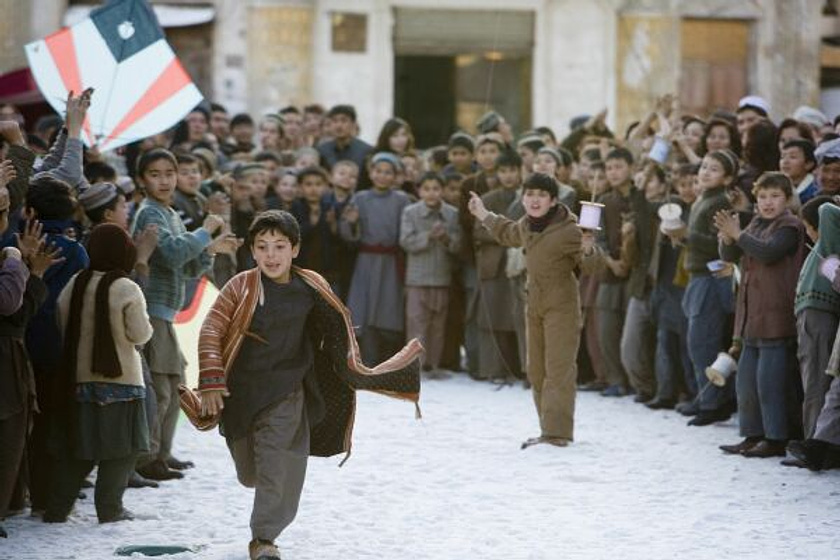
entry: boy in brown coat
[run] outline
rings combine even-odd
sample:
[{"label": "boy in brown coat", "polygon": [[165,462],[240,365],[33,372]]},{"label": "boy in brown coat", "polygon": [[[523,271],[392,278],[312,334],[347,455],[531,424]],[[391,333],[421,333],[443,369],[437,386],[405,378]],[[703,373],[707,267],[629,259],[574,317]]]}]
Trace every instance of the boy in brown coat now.
[{"label": "boy in brown coat", "polygon": [[[523,185],[523,205],[527,214],[517,222],[487,211],[479,196],[473,192],[469,205],[470,211],[502,245],[525,248],[528,283],[527,306],[528,342],[528,374],[540,422],[541,436],[523,442],[523,448],[541,442],[563,447],[573,441],[573,421],[575,401],[576,362],[581,326],[581,316],[578,284],[575,271],[582,263],[582,233],[572,212],[557,201],[558,187],[555,178],[536,172]],[[594,251],[590,237],[586,253]],[[586,258],[593,266],[600,261]]]}]

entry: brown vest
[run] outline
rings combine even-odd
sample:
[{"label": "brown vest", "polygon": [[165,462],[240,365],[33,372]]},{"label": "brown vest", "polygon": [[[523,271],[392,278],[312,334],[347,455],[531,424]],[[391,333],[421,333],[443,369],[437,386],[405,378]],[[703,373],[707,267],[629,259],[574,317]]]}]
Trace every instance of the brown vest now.
[{"label": "brown vest", "polygon": [[795,250],[772,264],[765,264],[744,253],[741,261],[742,279],[736,307],[735,330],[735,337],[755,339],[774,339],[795,337],[797,333],[794,311],[794,301],[798,277],[805,255],[804,228],[800,220],[787,210],[762,231],[758,231],[758,222],[755,218],[744,231],[764,240],[768,239],[781,227],[795,227],[800,239]]}]

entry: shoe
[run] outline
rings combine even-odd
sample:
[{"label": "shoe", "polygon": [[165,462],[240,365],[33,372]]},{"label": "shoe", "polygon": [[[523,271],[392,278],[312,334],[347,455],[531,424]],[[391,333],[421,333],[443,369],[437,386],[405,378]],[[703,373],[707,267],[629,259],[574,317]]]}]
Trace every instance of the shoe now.
[{"label": "shoe", "polygon": [[522,381],[522,385],[523,389],[528,390],[529,390],[533,387],[532,386],[531,382],[527,379],[523,379]]},{"label": "shoe", "polygon": [[46,523],[66,523],[69,516],[65,515],[56,514],[52,512],[46,511],[43,515],[42,520]]},{"label": "shoe", "polygon": [[110,517],[100,518],[99,521],[100,524],[120,522],[121,521],[133,521],[135,518],[132,512],[123,508],[120,512],[115,515]]},{"label": "shoe", "polygon": [[177,459],[173,457],[169,457],[165,462],[166,466],[174,470],[180,471],[189,469],[195,466],[192,461],[182,461]]},{"label": "shoe", "polygon": [[690,417],[695,416],[699,413],[699,407],[693,399],[689,401],[684,401],[677,404],[675,408],[677,412],[684,416]]},{"label": "shoe", "polygon": [[813,471],[818,471],[823,469],[826,454],[828,447],[828,443],[820,440],[811,439],[796,441],[790,441],[787,446],[787,452],[795,458],[799,460],[809,469]]},{"label": "shoe", "polygon": [[601,396],[608,397],[622,397],[628,395],[628,390],[624,386],[619,384],[609,386],[605,389],[600,392]]},{"label": "shoe", "polygon": [[652,410],[670,410],[674,409],[676,402],[672,399],[663,399],[657,397],[645,403],[645,406]]},{"label": "shoe", "polygon": [[77,497],[79,500],[83,500],[87,499],[87,495],[85,492],[81,491],[79,491]]},{"label": "shoe", "polygon": [[598,392],[602,391],[608,387],[608,383],[601,381],[592,381],[582,385],[578,389],[579,391],[590,392]]},{"label": "shoe", "polygon": [[735,455],[741,454],[745,451],[750,449],[758,444],[763,439],[760,437],[747,437],[741,442],[737,444],[719,446],[719,449],[725,453]]},{"label": "shoe", "polygon": [[0,538],[8,538],[8,535],[4,528],[1,525],[0,527]]},{"label": "shoe", "polygon": [[688,422],[688,426],[706,426],[714,423],[728,420],[731,416],[732,413],[725,406],[717,409],[698,412],[694,418]]},{"label": "shoe", "polygon": [[533,437],[529,438],[521,444],[521,449],[525,449],[532,446],[540,443],[541,441],[541,436],[539,437]]},{"label": "shoe", "polygon": [[249,552],[250,560],[281,560],[280,554],[278,548],[270,541],[258,539],[254,539],[249,544]]},{"label": "shoe", "polygon": [[786,456],[785,441],[763,439],[753,447],[743,450],[742,455],[749,458],[759,458],[782,457]]},{"label": "shoe", "polygon": [[132,488],[158,488],[159,484],[152,480],[142,477],[137,471],[133,471],[129,479],[127,487]]},{"label": "shoe", "polygon": [[649,393],[639,392],[633,399],[635,403],[646,403],[653,399],[654,395]]},{"label": "shoe", "polygon": [[136,469],[137,473],[147,479],[159,481],[178,479],[180,479],[184,477],[183,473],[169,468],[163,460],[156,460]]},{"label": "shoe", "polygon": [[805,462],[801,461],[800,459],[794,458],[788,458],[781,461],[780,463],[782,466],[800,468],[808,468]]}]

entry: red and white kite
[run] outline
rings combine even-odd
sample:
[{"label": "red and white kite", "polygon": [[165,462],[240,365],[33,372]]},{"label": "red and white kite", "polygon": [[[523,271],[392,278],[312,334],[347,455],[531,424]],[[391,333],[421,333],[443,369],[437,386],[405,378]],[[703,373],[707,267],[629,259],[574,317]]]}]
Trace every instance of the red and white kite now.
[{"label": "red and white kite", "polygon": [[204,99],[193,83],[167,42],[152,9],[145,0],[112,0],[91,12],[90,18],[25,46],[32,73],[44,97],[60,115],[64,113],[68,91],[79,93],[88,88],[95,90],[83,130],[83,139],[88,146],[98,145],[101,150],[110,150],[164,131],[174,125]]}]

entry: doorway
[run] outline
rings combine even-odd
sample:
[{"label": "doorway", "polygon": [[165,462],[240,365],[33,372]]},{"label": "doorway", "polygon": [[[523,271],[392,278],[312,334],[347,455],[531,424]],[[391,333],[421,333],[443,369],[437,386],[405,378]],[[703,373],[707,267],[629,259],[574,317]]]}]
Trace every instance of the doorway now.
[{"label": "doorway", "polygon": [[492,109],[501,113],[517,132],[531,127],[532,69],[534,13],[525,11],[432,10],[411,8],[396,8],[395,13],[394,44],[395,60],[394,100],[395,114],[411,123],[418,147],[425,148],[446,143],[448,136],[459,129],[475,134],[475,123],[485,111]]}]

